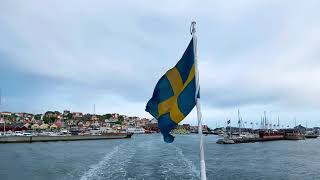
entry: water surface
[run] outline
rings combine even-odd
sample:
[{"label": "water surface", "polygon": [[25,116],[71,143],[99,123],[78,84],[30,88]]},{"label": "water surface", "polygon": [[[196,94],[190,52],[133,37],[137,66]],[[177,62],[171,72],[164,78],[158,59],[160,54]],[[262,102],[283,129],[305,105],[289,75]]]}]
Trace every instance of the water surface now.
[{"label": "water surface", "polygon": [[[79,179],[84,180],[117,179],[143,179],[147,180],[170,179],[176,180],[183,179],[199,179],[199,147],[197,135],[183,135],[177,136],[174,143],[170,144],[164,143],[160,134],[155,134],[151,135],[135,135],[130,139],[86,141],[54,142],[48,142],[27,144],[0,144],[0,180],[38,180],[42,180],[46,179],[51,180],[71,180]],[[215,143],[218,137],[209,135],[205,137],[205,151],[208,179],[245,180],[275,179],[280,180],[294,179],[297,180],[320,179],[320,139],[310,139],[303,141],[279,141],[229,145],[220,145]]]}]

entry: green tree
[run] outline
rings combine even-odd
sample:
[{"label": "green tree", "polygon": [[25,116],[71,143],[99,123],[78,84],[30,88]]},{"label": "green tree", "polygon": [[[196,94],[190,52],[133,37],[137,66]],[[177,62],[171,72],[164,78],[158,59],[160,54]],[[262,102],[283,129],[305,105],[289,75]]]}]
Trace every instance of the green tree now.
[{"label": "green tree", "polygon": [[50,122],[50,118],[46,116],[43,117],[43,122],[47,124]]},{"label": "green tree", "polygon": [[121,115],[118,116],[118,121],[123,122],[124,121],[124,117]]},{"label": "green tree", "polygon": [[11,116],[6,116],[4,117],[10,121],[14,121],[12,120],[16,118],[17,117],[13,114],[9,115]]},{"label": "green tree", "polygon": [[50,123],[52,123],[56,121],[57,119],[57,117],[50,117]]},{"label": "green tree", "polygon": [[64,113],[63,118],[67,120],[71,120],[72,118],[72,114],[70,113],[69,113],[65,115]]},{"label": "green tree", "polygon": [[102,115],[103,119],[106,120],[104,119],[109,119],[113,116],[112,115],[108,113],[109,114],[106,114]]},{"label": "green tree", "polygon": [[41,116],[43,116],[41,114],[37,114],[34,116],[35,120],[41,120]]},{"label": "green tree", "polygon": [[44,116],[43,119],[44,123],[48,124],[51,123],[55,122],[57,118],[55,117],[50,117]]},{"label": "green tree", "polygon": [[116,121],[115,124],[119,124],[122,125],[122,121]]}]

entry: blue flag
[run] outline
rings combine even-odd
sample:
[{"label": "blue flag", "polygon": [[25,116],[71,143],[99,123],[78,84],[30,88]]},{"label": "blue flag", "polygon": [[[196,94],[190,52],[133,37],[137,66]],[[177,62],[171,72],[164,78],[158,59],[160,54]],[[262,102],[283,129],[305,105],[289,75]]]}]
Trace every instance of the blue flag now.
[{"label": "blue flag", "polygon": [[174,137],[170,133],[171,130],[189,114],[196,104],[196,100],[195,96],[196,92],[195,71],[194,56],[194,52],[193,39],[192,39],[182,57],[176,65],[176,66],[171,69],[165,73],[158,82],[154,90],[152,98],[148,102],[146,107],[146,111],[150,113],[152,116],[158,120],[158,126],[160,130],[163,135],[165,142],[170,143],[174,141]]}]

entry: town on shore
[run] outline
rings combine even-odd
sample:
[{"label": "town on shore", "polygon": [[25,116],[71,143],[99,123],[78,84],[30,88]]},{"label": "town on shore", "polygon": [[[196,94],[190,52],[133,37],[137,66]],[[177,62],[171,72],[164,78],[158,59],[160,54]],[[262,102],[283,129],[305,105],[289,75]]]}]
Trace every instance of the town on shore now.
[{"label": "town on shore", "polygon": [[[143,133],[160,133],[156,119],[141,118],[136,116],[129,116],[116,113],[109,113],[100,115],[78,112],[72,112],[68,110],[64,110],[63,112],[55,111],[48,111],[43,114],[37,114],[21,112],[1,112],[0,117],[0,134],[8,136],[24,136],[47,135],[51,136],[62,135],[94,135],[116,133],[132,133],[136,134]],[[174,132],[174,133],[185,134],[198,132],[198,127],[187,124],[178,125]],[[206,133],[211,132],[210,128],[203,124],[203,132]]]},{"label": "town on shore", "polygon": [[[0,135],[8,137],[9,136],[61,136],[84,135],[102,135],[158,133],[160,132],[156,119],[141,118],[136,116],[129,116],[116,113],[109,113],[100,115],[78,112],[72,112],[68,110],[64,110],[63,112],[55,111],[48,111],[43,114],[36,114],[21,112],[16,113],[12,112],[0,112]],[[203,134],[211,134],[220,135],[224,139],[219,139],[217,143],[225,144],[244,143],[249,142],[292,139],[295,140],[299,140],[307,138],[317,138],[320,133],[320,127],[309,128],[299,125],[292,128],[281,128],[279,124],[271,124],[267,117],[263,117],[259,127],[254,128],[251,122],[251,128],[246,126],[247,123],[243,121],[239,113],[238,127],[234,127],[230,126],[230,120],[226,122],[225,127],[217,127],[214,129],[210,129],[207,125],[203,125]],[[193,126],[189,124],[176,125],[178,126],[170,133],[175,134],[183,134],[198,133],[198,126]]]}]

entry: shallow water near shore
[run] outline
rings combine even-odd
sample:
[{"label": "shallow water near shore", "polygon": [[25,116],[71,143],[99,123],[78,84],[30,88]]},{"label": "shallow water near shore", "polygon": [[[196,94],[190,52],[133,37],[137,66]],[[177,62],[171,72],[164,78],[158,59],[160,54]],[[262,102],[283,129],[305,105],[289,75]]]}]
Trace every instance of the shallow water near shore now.
[{"label": "shallow water near shore", "polygon": [[[121,179],[143,179],[147,180],[166,179],[199,179],[199,144],[197,135],[177,135],[174,143],[170,144],[164,143],[160,134],[146,134],[144,135],[135,135],[130,139],[102,140],[59,142],[32,143],[16,144],[0,144],[0,179],[4,180],[8,179],[13,180],[27,180],[46,179],[53,180],[57,179],[65,180],[82,179],[80,180]],[[205,144],[205,151],[208,179],[252,179],[281,179],[320,179],[320,139],[310,139],[298,141],[279,141],[250,143],[246,144],[224,145],[216,144],[217,136],[210,135],[204,136]]]}]

